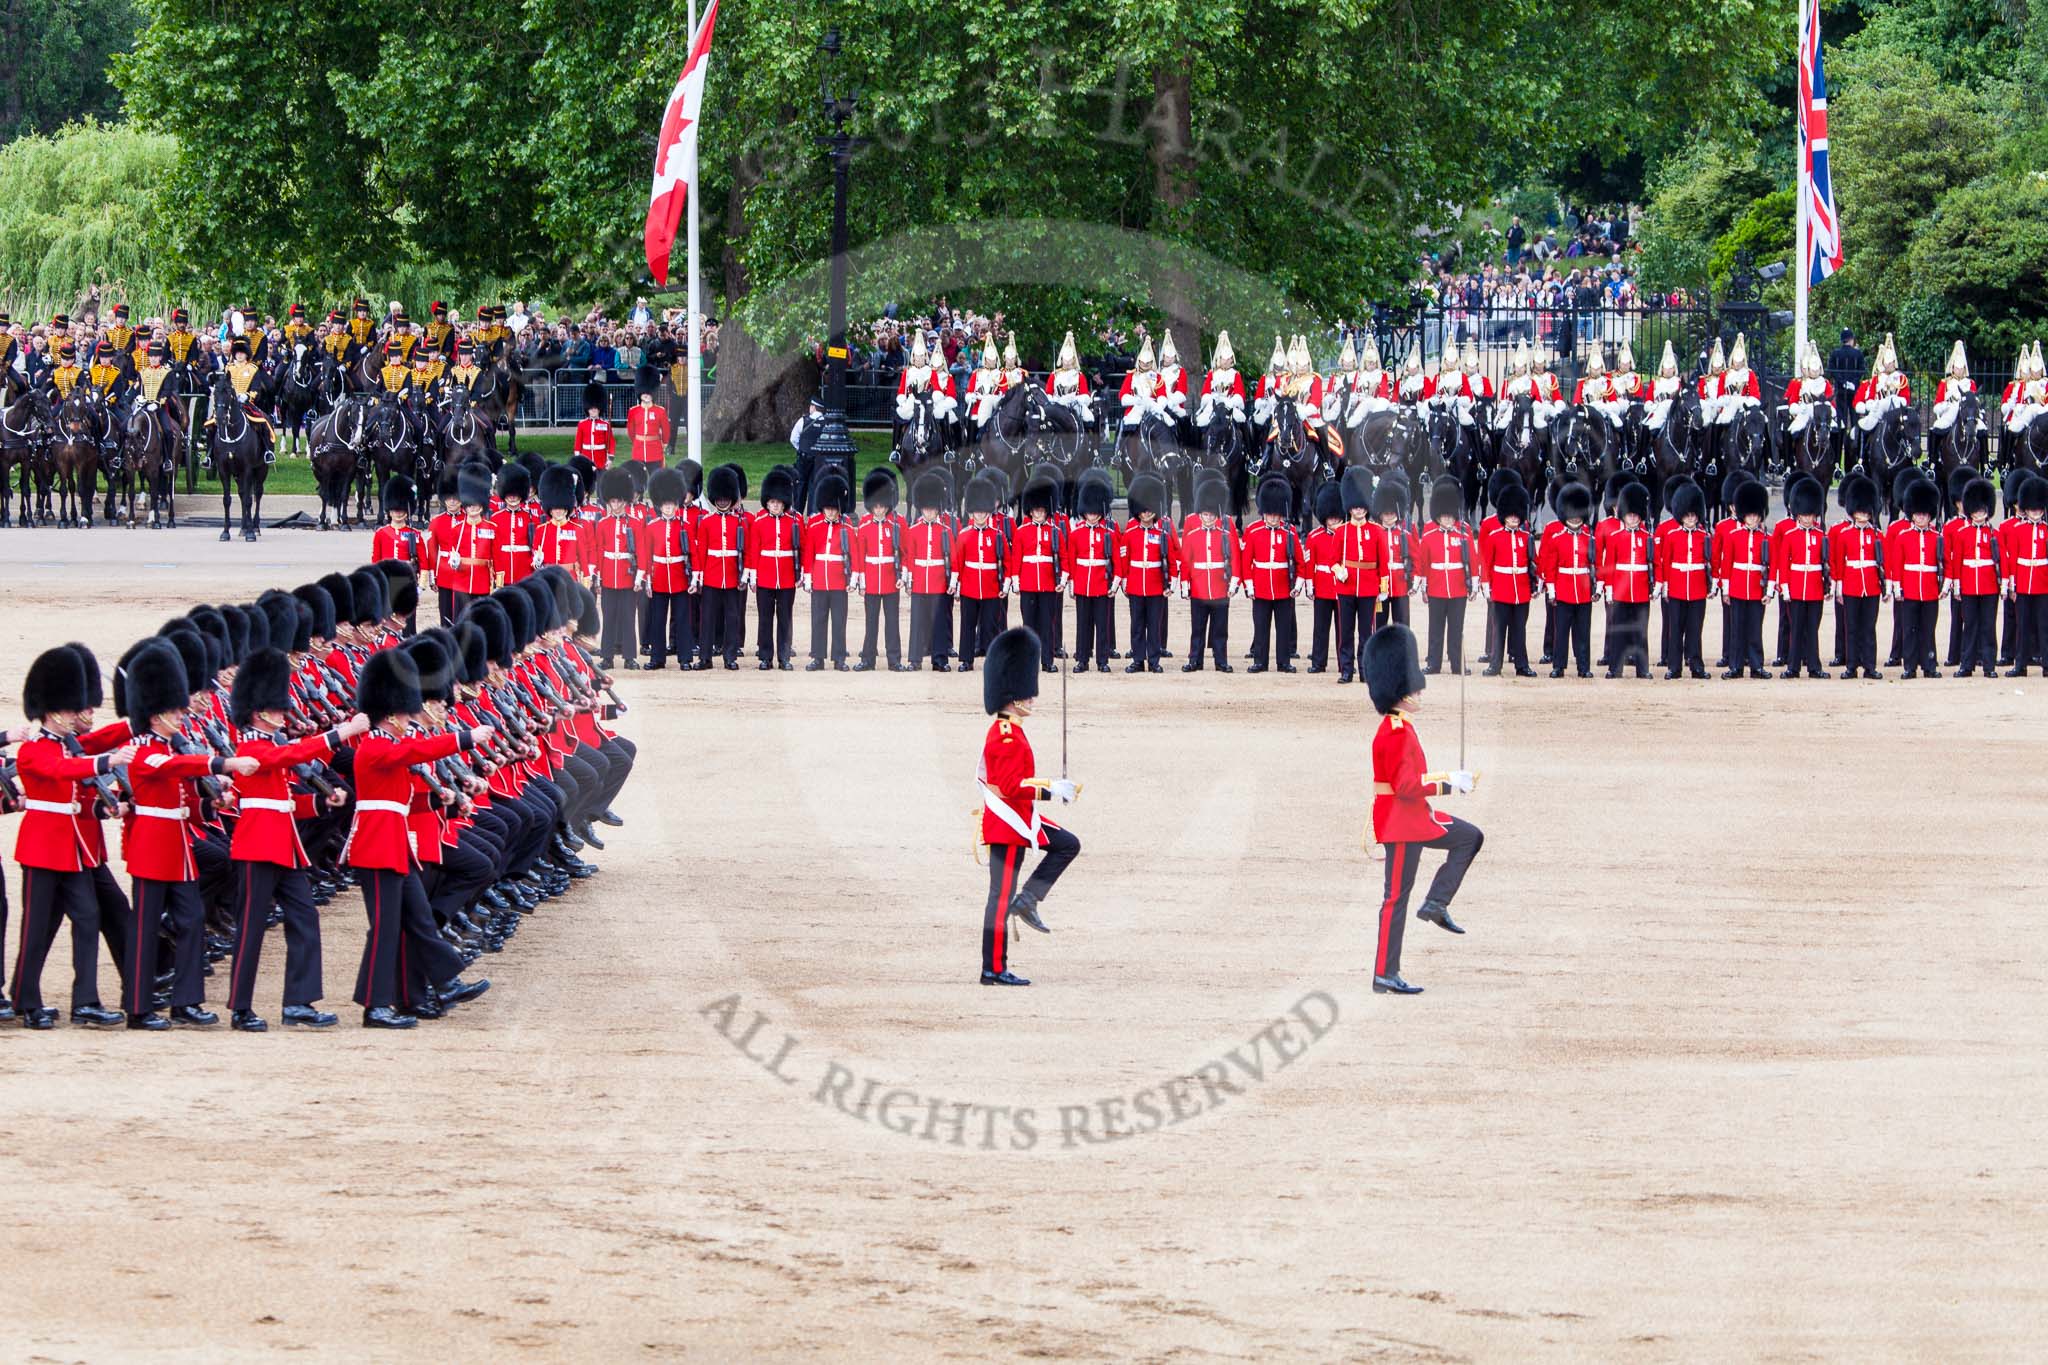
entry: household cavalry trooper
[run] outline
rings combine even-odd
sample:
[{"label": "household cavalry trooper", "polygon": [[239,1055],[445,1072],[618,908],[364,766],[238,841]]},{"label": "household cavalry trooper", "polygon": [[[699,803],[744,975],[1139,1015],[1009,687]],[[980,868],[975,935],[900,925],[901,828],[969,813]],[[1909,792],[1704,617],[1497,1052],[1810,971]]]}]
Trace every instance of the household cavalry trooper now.
[{"label": "household cavalry trooper", "polygon": [[[1949,431],[1955,426],[1963,398],[1979,393],[1976,382],[1970,377],[1964,343],[1959,337],[1953,343],[1945,374],[1937,385],[1931,416],[1931,430],[1938,432]],[[1986,428],[1980,414],[1978,432],[1980,440],[1986,435]]]},{"label": "household cavalry trooper", "polygon": [[1502,402],[1495,407],[1493,423],[1496,429],[1504,429],[1512,418],[1513,406],[1517,399],[1526,397],[1530,400],[1532,419],[1539,429],[1547,426],[1550,414],[1545,395],[1536,375],[1532,355],[1526,339],[1518,343],[1510,363],[1509,375],[1502,389]]},{"label": "household cavalry trooper", "polygon": [[1426,373],[1419,342],[1413,342],[1403,363],[1394,394],[1397,403],[1414,410],[1432,401],[1435,390],[1435,377]]},{"label": "household cavalry trooper", "polygon": [[1727,369],[1722,377],[1718,392],[1719,402],[1717,422],[1722,425],[1731,424],[1745,409],[1761,407],[1761,392],[1759,378],[1748,362],[1745,335],[1738,333],[1728,355]]},{"label": "household cavalry trooper", "polygon": [[1184,425],[1188,419],[1188,380],[1187,373],[1178,355],[1172,331],[1169,327],[1162,334],[1158,365],[1162,401],[1176,426]]},{"label": "household cavalry trooper", "polygon": [[1375,338],[1368,330],[1362,334],[1359,366],[1346,420],[1348,425],[1356,425],[1366,417],[1391,408],[1393,404],[1395,375],[1384,366]]},{"label": "household cavalry trooper", "polygon": [[[990,642],[983,680],[984,708],[991,719],[975,778],[982,797],[977,843],[988,851],[989,888],[981,934],[981,985],[1028,986],[1030,981],[1010,971],[1009,946],[1013,933],[1012,916],[1040,932],[1050,932],[1040,913],[1045,898],[1081,849],[1077,837],[1040,815],[1040,802],[1072,803],[1080,793],[1080,785],[1066,778],[1040,775],[1022,722],[1031,715],[1039,691],[1043,647],[1028,628],[1007,629]],[[1028,880],[1019,881],[1025,854],[1040,849],[1044,854]]]},{"label": "household cavalry trooper", "polygon": [[1322,416],[1326,422],[1341,424],[1347,411],[1350,397],[1357,381],[1358,357],[1353,338],[1348,331],[1343,331],[1343,340],[1336,362],[1336,368],[1323,380],[1323,395]]},{"label": "household cavalry trooper", "polygon": [[1022,365],[1014,331],[1006,337],[1003,355],[1003,388],[1006,393],[1029,382],[1029,374]]},{"label": "household cavalry trooper", "polygon": [[1166,390],[1159,374],[1151,340],[1148,336],[1141,346],[1132,369],[1125,377],[1118,396],[1122,411],[1121,426],[1126,429],[1136,429],[1148,415],[1171,424],[1175,420],[1170,393]]},{"label": "household cavalry trooper", "polygon": [[919,401],[928,402],[934,419],[943,427],[950,427],[956,416],[957,402],[951,377],[928,349],[922,326],[915,329],[907,363],[900,374],[895,409],[899,436],[902,424],[909,422]]},{"label": "household cavalry trooper", "polygon": [[1085,427],[1091,426],[1095,418],[1087,377],[1081,369],[1073,331],[1067,330],[1053,369],[1045,380],[1045,392],[1053,401],[1071,409]]},{"label": "household cavalry trooper", "polygon": [[1833,407],[1835,395],[1833,384],[1824,377],[1822,357],[1810,341],[1802,358],[1800,374],[1788,383],[1783,412],[1786,419],[1785,430],[1788,435],[1798,435],[1810,425],[1817,405]]},{"label": "household cavalry trooper", "polygon": [[2048,411],[2048,363],[2043,362],[2040,343],[2036,342],[2031,349],[2023,345],[2017,362],[2013,380],[2006,386],[2001,401],[2001,409],[2007,430],[2016,434],[2022,432],[2041,414]]},{"label": "household cavalry trooper", "polygon": [[1280,390],[1287,371],[1287,350],[1280,336],[1276,334],[1266,370],[1258,382],[1253,397],[1252,419],[1255,426],[1263,430],[1270,422],[1280,397]]},{"label": "household cavalry trooper", "polygon": [[966,397],[966,417],[971,434],[980,434],[991,419],[1006,388],[992,331],[983,346],[979,367],[969,381]]},{"label": "household cavalry trooper", "polygon": [[1246,392],[1242,374],[1236,368],[1234,355],[1227,330],[1218,334],[1211,361],[1201,389],[1194,418],[1194,426],[1205,430],[1215,419],[1219,410],[1227,421],[1242,423],[1246,415]]}]

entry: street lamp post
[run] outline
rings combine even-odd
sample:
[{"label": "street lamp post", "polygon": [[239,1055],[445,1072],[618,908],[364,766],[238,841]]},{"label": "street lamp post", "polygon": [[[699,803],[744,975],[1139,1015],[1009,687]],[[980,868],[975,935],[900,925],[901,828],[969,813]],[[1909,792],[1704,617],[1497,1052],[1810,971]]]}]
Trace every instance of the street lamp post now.
[{"label": "street lamp post", "polygon": [[[855,96],[835,97],[828,77],[821,82],[822,109],[834,132],[818,140],[826,147],[833,174],[834,197],[829,266],[828,337],[825,354],[823,413],[820,429],[812,447],[820,471],[835,463],[840,464],[857,497],[858,488],[854,478],[856,450],[849,433],[846,416],[847,317],[847,204],[851,155],[856,142],[846,129],[857,105]],[[819,44],[829,64],[841,51],[841,36],[835,23],[826,33]]]}]

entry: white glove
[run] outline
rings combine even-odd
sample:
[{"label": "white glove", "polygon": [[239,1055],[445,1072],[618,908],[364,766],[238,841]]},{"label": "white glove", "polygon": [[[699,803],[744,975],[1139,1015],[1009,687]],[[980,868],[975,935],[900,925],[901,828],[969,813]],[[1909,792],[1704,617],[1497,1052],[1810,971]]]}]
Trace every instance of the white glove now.
[{"label": "white glove", "polygon": [[1184,581],[1178,585],[1178,595],[1185,601],[1189,596],[1189,584]]},{"label": "white glove", "polygon": [[948,590],[948,594],[957,596],[959,592],[959,578],[958,574],[953,574],[949,576],[947,592]]},{"label": "white glove", "polygon": [[1064,778],[1052,780],[1048,788],[1053,798],[1061,804],[1071,804],[1076,798],[1078,789],[1074,782]]},{"label": "white glove", "polygon": [[750,589],[755,587],[757,579],[756,571],[750,570],[744,570],[742,576],[742,589]]},{"label": "white glove", "polygon": [[811,590],[811,582],[810,575],[807,573],[800,577],[799,587],[808,594]]},{"label": "white glove", "polygon": [[702,587],[703,577],[702,573],[692,573],[690,580],[690,590],[693,592],[699,591]]},{"label": "white glove", "polygon": [[1338,564],[1332,570],[1332,577],[1336,582],[1341,583],[1348,581],[1349,573],[1348,568],[1342,564]]},{"label": "white glove", "polygon": [[1449,773],[1444,779],[1445,785],[1451,789],[1464,794],[1470,794],[1474,787],[1474,774],[1469,771],[1460,770]]}]

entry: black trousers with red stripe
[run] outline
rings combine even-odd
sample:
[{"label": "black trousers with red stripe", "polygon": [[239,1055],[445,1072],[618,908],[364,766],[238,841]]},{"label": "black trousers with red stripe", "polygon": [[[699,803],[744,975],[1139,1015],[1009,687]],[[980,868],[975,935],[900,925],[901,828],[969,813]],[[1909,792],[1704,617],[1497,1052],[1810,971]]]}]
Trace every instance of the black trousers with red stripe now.
[{"label": "black trousers with red stripe", "polygon": [[1425,902],[1448,906],[1454,898],[1469,867],[1483,845],[1484,834],[1472,823],[1453,817],[1440,835],[1428,841],[1385,843],[1385,892],[1381,909],[1375,975],[1398,975],[1404,926],[1412,887],[1417,873],[1422,849],[1442,849],[1448,856],[1429,887]]},{"label": "black trousers with red stripe", "polygon": [[366,1008],[405,1004],[424,996],[423,983],[444,984],[459,973],[461,958],[440,938],[421,878],[416,872],[398,873],[383,869],[357,868],[356,873],[364,898],[369,927],[354,995],[355,1001]]},{"label": "black trousers with red stripe", "polygon": [[204,999],[204,904],[196,881],[165,881],[137,877],[133,883],[133,918],[127,969],[124,977],[123,1008],[131,1015],[149,1012],[159,964],[159,941],[166,928],[170,932],[173,979],[169,1002],[172,1007],[201,1004]]},{"label": "black trousers with red stripe", "polygon": [[72,1006],[99,1004],[97,981],[99,912],[91,871],[59,871],[22,867],[23,918],[14,970],[12,1003],[19,1014],[44,1007],[39,978],[62,919],[71,919],[74,968]]},{"label": "black trousers with red stripe", "polygon": [[239,860],[235,861],[235,940],[231,968],[230,1008],[239,1012],[251,1009],[256,976],[270,908],[275,905],[282,911],[286,950],[286,967],[282,1003],[288,1006],[314,1004],[324,995],[321,944],[318,916],[306,871],[269,862]]},{"label": "black trousers with red stripe", "polygon": [[[997,974],[1007,969],[1007,918],[1026,847],[1018,843],[989,846],[990,891],[985,910],[982,937],[982,971]],[[1043,830],[1047,840],[1040,863],[1022,887],[1041,903],[1062,874],[1080,853],[1079,839],[1066,829],[1048,827]]]}]

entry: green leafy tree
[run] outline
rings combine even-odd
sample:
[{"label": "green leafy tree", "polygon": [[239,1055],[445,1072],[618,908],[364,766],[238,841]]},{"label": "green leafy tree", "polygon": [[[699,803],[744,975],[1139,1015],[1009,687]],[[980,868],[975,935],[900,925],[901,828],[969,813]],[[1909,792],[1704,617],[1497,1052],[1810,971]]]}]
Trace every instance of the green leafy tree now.
[{"label": "green leafy tree", "polygon": [[126,49],[141,23],[133,0],[0,0],[0,144],[27,132],[49,132],[66,123],[86,117],[109,118],[118,113],[121,99],[105,74],[110,54]]},{"label": "green leafy tree", "polygon": [[2030,174],[1986,178],[1941,196],[1929,221],[1915,234],[1904,265],[1917,293],[1940,298],[1947,304],[1963,334],[1979,349],[2003,359],[2040,334],[2043,316],[2048,314],[2048,176]]}]

